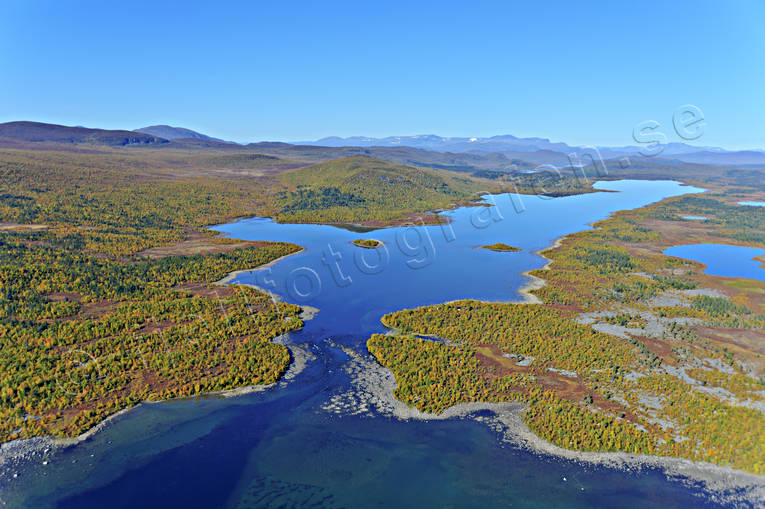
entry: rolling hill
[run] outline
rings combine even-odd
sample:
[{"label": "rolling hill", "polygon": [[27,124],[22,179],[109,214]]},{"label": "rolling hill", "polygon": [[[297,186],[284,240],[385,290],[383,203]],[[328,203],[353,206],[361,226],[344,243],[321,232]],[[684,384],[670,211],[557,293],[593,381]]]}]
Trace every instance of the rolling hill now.
[{"label": "rolling hill", "polygon": [[27,121],[16,121],[0,124],[0,138],[8,140],[37,143],[43,142],[64,143],[82,143],[101,144],[113,146],[138,145],[159,145],[167,143],[167,139],[147,134],[130,131],[95,129],[80,127],[74,127]]},{"label": "rolling hill", "polygon": [[175,127],[167,125],[153,125],[134,130],[134,132],[155,136],[169,140],[184,139],[195,139],[209,141],[228,143],[234,143],[206,135],[192,130],[180,127]]},{"label": "rolling hill", "polygon": [[285,172],[277,177],[288,188],[277,199],[277,220],[295,222],[373,222],[403,220],[415,213],[447,207],[455,203],[467,200],[477,195],[483,185],[479,180],[445,171],[436,171],[393,163],[368,157],[356,156],[333,160]]}]

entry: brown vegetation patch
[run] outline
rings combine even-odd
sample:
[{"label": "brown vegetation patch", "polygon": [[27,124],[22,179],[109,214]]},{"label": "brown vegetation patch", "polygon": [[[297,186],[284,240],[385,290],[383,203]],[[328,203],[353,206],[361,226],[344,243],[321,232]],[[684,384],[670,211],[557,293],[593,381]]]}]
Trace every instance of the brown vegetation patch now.
[{"label": "brown vegetation patch", "polygon": [[662,362],[673,366],[677,365],[678,361],[677,355],[673,352],[670,344],[666,341],[647,336],[635,336],[635,338],[644,344],[652,353],[660,358]]},{"label": "brown vegetation patch", "polygon": [[484,344],[477,347],[476,352],[476,356],[483,367],[493,374],[501,376],[518,373],[530,373],[532,369],[528,366],[521,366],[517,364],[516,360],[504,356],[502,352],[494,345],[490,344]]},{"label": "brown vegetation patch", "polygon": [[165,320],[166,321],[152,322],[134,332],[137,334],[147,334],[159,331],[163,331],[172,327],[176,325],[173,321]]},{"label": "brown vegetation patch", "polygon": [[391,220],[376,220],[362,221],[354,223],[332,223],[340,226],[344,226],[350,229],[357,228],[367,228],[372,229],[389,227],[417,225],[436,225],[441,224],[445,221],[441,216],[430,213],[424,213],[422,214],[409,214],[399,219]]},{"label": "brown vegetation patch", "polygon": [[582,402],[588,394],[592,399],[592,405],[598,409],[616,415],[624,414],[624,418],[637,424],[637,417],[625,406],[618,402],[603,397],[599,392],[590,390],[580,381],[576,378],[530,366],[519,366],[515,360],[504,356],[496,346],[487,344],[478,346],[476,356],[481,366],[490,377],[501,377],[521,373],[534,375],[536,383],[544,389],[554,391],[558,397],[577,403]]},{"label": "brown vegetation patch", "polygon": [[239,249],[251,248],[264,246],[267,243],[256,241],[242,241],[211,236],[195,230],[189,230],[185,240],[165,246],[150,248],[137,253],[137,256],[153,259],[179,255],[184,256],[224,253]]},{"label": "brown vegetation patch", "polygon": [[64,292],[53,292],[45,295],[45,297],[51,301],[56,302],[79,302],[83,295],[75,292],[70,293]]},{"label": "brown vegetation patch", "polygon": [[80,316],[87,318],[99,318],[104,316],[114,310],[119,304],[118,302],[108,301],[99,301],[97,302],[87,303],[82,306]]},{"label": "brown vegetation patch", "polygon": [[755,313],[765,313],[765,282],[750,279],[738,278],[722,278],[720,289],[727,293],[734,292],[738,292],[737,299],[738,303],[746,306]]},{"label": "brown vegetation patch", "polygon": [[750,329],[722,328],[717,328],[697,326],[692,327],[699,336],[722,345],[732,346],[758,354],[765,354],[765,331]]},{"label": "brown vegetation patch", "polygon": [[[642,242],[639,247],[631,246],[637,249],[644,248],[659,253],[668,247],[679,245],[686,245],[704,243],[737,245],[749,247],[762,247],[757,243],[740,240],[735,240],[721,236],[712,234],[720,231],[715,226],[708,223],[696,221],[675,221],[652,218],[646,218],[636,222],[640,226],[658,232],[661,236],[660,242]],[[627,247],[631,247],[626,243],[620,243]]]},{"label": "brown vegetation patch", "polygon": [[[670,221],[650,218],[639,221],[640,225],[651,230],[661,233],[661,246],[656,246],[658,251],[662,250],[666,247],[676,245],[693,244],[713,241],[710,239],[716,239],[716,243],[720,243],[720,237],[711,237],[708,233],[714,231],[712,227],[702,222],[692,221]],[[643,243],[642,247],[653,246],[648,243]]]},{"label": "brown vegetation patch", "polygon": [[204,283],[189,282],[173,287],[173,289],[187,293],[196,296],[208,298],[225,298],[233,296],[235,293],[235,288],[230,286],[225,286],[211,285]]}]

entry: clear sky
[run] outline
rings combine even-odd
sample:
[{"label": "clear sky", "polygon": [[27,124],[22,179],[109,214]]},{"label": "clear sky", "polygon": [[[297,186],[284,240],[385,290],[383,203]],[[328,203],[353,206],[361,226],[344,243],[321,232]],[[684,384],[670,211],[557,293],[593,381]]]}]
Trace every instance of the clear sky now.
[{"label": "clear sky", "polygon": [[672,113],[679,105],[694,104],[703,110],[707,124],[703,137],[693,143],[738,148],[765,148],[765,1],[620,2],[410,2],[156,2],[63,1],[5,0],[0,3],[0,121],[31,120],[95,127],[132,129],[158,123],[188,127],[214,136],[239,141],[314,139],[330,135],[384,136],[430,133],[448,136],[488,136],[499,134],[545,137],[574,144],[632,145],[633,125],[646,120],[657,120],[670,141],[681,141],[672,130]]}]

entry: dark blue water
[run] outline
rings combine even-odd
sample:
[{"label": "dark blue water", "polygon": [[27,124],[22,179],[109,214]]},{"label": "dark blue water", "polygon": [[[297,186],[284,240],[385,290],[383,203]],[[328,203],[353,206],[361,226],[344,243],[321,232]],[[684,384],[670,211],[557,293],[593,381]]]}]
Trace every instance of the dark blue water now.
[{"label": "dark blue water", "polygon": [[[467,207],[443,213],[450,223],[444,225],[391,228],[361,234],[331,226],[280,224],[264,218],[248,219],[214,228],[236,238],[295,242],[305,248],[304,252],[288,257],[273,267],[240,276],[238,282],[254,284],[296,303],[313,306],[323,310],[305,328],[316,333],[365,335],[382,330],[379,320],[383,313],[464,298],[474,298],[491,301],[520,300],[517,290],[530,280],[522,272],[543,266],[545,260],[535,253],[565,234],[585,229],[592,222],[606,217],[614,211],[635,208],[673,195],[701,191],[675,182],[622,181],[603,183],[601,187],[620,191],[552,199],[533,196],[496,195],[488,198],[493,207]],[[352,245],[351,241],[360,237],[383,241],[384,248],[365,249]],[[477,247],[500,242],[521,248],[521,252],[495,252]]]},{"label": "dark blue water", "polygon": [[756,257],[765,255],[765,250],[761,249],[720,244],[697,244],[689,245],[674,246],[665,250],[663,254],[696,261],[706,265],[704,272],[710,275],[754,279],[765,281],[765,269],[763,269],[763,262],[753,259]]},{"label": "dark blue water", "polygon": [[[665,197],[700,191],[671,182],[617,182],[602,186],[620,191],[554,199],[524,197],[522,207],[512,196],[498,196],[495,208],[467,208],[449,212],[450,226],[387,229],[361,235],[329,226],[279,225],[263,219],[246,220],[217,228],[240,238],[294,241],[307,250],[279,262],[270,269],[241,275],[239,281],[259,284],[290,301],[320,307],[319,315],[289,339],[296,348],[310,351],[314,358],[293,378],[263,392],[226,399],[210,398],[142,405],[121,416],[87,441],[43,458],[1,469],[0,498],[12,507],[292,507],[315,506],[338,507],[697,507],[714,506],[699,486],[667,478],[660,470],[624,471],[538,455],[503,441],[501,435],[471,417],[438,421],[402,421],[371,409],[357,416],[324,411],[327,400],[350,389],[349,358],[340,346],[368,359],[364,344],[370,332],[382,330],[379,319],[384,312],[465,297],[493,300],[518,300],[517,289],[527,281],[520,272],[541,266],[545,261],[534,253],[562,235],[579,230],[617,210],[635,208]],[[388,250],[363,250],[348,243],[359,236],[383,240]],[[520,253],[495,253],[474,247],[501,241],[522,248]]]}]

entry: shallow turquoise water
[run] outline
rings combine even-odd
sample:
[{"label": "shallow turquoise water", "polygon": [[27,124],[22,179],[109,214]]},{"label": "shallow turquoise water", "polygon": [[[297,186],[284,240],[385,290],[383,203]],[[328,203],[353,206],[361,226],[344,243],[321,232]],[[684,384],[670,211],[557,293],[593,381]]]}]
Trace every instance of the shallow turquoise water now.
[{"label": "shallow turquoise water", "polygon": [[739,205],[746,206],[765,207],[765,202],[755,201],[746,201],[744,202],[739,202]]},{"label": "shallow turquoise water", "polygon": [[[307,249],[266,269],[240,275],[238,281],[258,284],[293,302],[319,307],[319,315],[291,337],[291,341],[308,349],[315,357],[297,377],[264,392],[227,399],[214,398],[143,405],[114,420],[107,428],[81,444],[46,457],[50,464],[42,465],[42,457],[0,470],[0,498],[14,507],[265,507],[269,506],[386,507],[714,507],[699,485],[668,479],[661,470],[622,471],[539,455],[503,442],[499,434],[471,418],[424,422],[398,420],[371,410],[365,415],[333,414],[322,409],[330,398],[349,391],[348,357],[339,345],[367,358],[365,342],[371,332],[383,331],[379,319],[387,311],[469,297],[491,300],[518,300],[518,290],[527,280],[520,273],[544,265],[544,259],[533,253],[568,233],[581,230],[614,211],[637,207],[671,196],[700,191],[671,182],[625,182],[601,184],[618,192],[549,199],[497,196],[495,208],[464,208],[445,213],[452,221],[449,227],[394,228],[359,234],[328,226],[276,224],[266,219],[249,219],[216,228],[239,238],[294,241]],[[358,237],[382,239],[386,250],[363,250],[348,243]],[[474,248],[497,241],[520,247],[520,253],[498,253]]]},{"label": "shallow turquoise water", "polygon": [[740,277],[765,281],[765,271],[762,267],[763,263],[753,259],[759,256],[765,255],[765,250],[755,248],[718,244],[696,244],[690,245],[674,246],[665,250],[663,254],[696,261],[706,265],[704,272],[711,275],[731,277]]}]

